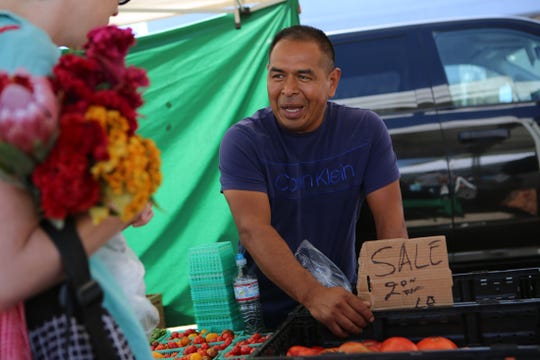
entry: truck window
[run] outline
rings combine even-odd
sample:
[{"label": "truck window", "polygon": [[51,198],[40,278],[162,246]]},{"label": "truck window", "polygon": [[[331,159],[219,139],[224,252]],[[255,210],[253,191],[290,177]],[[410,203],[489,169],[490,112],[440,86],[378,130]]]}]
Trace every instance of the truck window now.
[{"label": "truck window", "polygon": [[380,114],[386,114],[417,109],[417,100],[411,72],[410,59],[406,35],[395,35],[382,37],[342,39],[334,43],[336,54],[336,65],[342,69],[342,76],[334,98],[336,102],[352,106],[371,109]]},{"label": "truck window", "polygon": [[508,29],[484,28],[441,32],[437,32],[433,34],[439,56],[444,68],[447,79],[452,105],[457,106],[470,106],[509,103],[527,102],[540,100],[540,40],[527,33]]}]

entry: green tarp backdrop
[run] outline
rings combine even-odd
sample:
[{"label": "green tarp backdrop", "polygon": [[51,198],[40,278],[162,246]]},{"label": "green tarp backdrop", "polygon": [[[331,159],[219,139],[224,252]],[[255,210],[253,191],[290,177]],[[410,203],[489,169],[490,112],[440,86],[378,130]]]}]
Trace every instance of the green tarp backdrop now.
[{"label": "green tarp backdrop", "polygon": [[140,111],[143,117],[140,121],[139,133],[155,140],[162,153],[163,182],[155,197],[159,206],[152,221],[144,227],[125,229],[124,235],[145,266],[147,293],[162,293],[167,327],[195,323],[189,284],[188,250],[191,246],[221,241],[231,241],[236,250],[238,236],[224,197],[220,192],[218,164],[218,150],[222,135],[234,123],[268,104],[266,93],[266,69],[268,48],[273,35],[282,28],[299,23],[297,0],[289,0],[241,17],[241,29],[235,29],[233,14],[225,15],[172,30],[138,38],[137,43],[128,56],[128,63],[147,70],[151,85],[144,93],[145,104]]}]

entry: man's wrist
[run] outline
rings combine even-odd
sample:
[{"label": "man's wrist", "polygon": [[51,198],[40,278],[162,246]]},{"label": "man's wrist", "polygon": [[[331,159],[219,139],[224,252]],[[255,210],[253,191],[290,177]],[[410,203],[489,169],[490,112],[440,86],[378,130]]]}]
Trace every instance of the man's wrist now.
[{"label": "man's wrist", "polygon": [[314,300],[318,298],[316,294],[323,290],[324,286],[321,284],[310,274],[309,276],[309,280],[305,282],[303,286],[302,285],[303,291],[299,295],[298,302],[308,309],[309,309]]}]

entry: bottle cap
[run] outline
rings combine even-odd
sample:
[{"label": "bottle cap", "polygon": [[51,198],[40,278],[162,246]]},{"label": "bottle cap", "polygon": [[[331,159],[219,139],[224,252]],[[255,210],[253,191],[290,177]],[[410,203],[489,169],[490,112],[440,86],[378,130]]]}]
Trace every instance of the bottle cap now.
[{"label": "bottle cap", "polygon": [[247,262],[243,254],[241,253],[237,253],[236,256],[236,264],[240,266],[246,265]]}]

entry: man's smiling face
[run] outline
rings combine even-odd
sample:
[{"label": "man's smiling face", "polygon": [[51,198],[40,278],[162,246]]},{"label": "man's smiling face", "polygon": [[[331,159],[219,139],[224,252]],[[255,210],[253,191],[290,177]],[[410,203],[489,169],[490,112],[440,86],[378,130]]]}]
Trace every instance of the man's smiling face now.
[{"label": "man's smiling face", "polygon": [[281,127],[291,132],[304,133],[316,130],[321,124],[324,118],[327,100],[335,94],[341,71],[337,68],[331,69],[330,61],[322,52],[317,43],[287,39],[283,39],[276,44],[271,53],[268,66],[267,85],[268,96],[273,112]]}]

